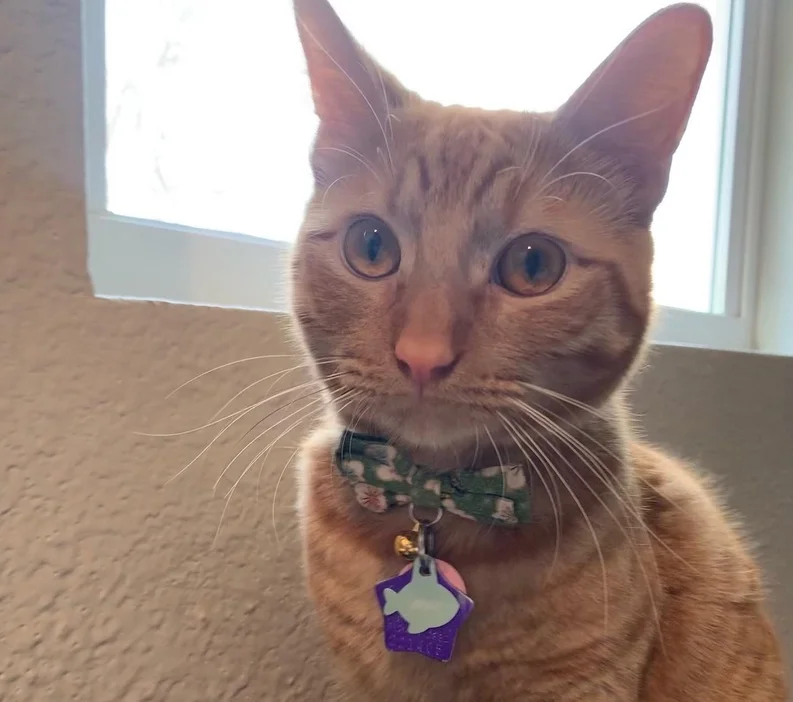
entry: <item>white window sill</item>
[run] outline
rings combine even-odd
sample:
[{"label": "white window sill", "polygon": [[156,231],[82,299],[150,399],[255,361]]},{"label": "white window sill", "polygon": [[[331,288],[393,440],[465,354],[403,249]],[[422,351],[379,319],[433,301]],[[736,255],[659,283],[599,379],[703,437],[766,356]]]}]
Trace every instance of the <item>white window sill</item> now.
[{"label": "white window sill", "polygon": [[[203,231],[185,227],[105,214],[88,214],[89,270],[95,294],[101,298],[159,301],[181,304],[283,312],[288,310],[288,289],[285,273],[288,269],[289,244],[238,234]],[[698,346],[714,349],[748,351],[753,350],[751,330],[745,319],[670,308],[660,308],[652,336],[653,343]]]},{"label": "white window sill", "polygon": [[289,244],[239,234],[204,231],[192,228],[113,215],[88,213],[89,271],[95,294],[102,298],[159,301],[175,303],[272,311],[284,311],[289,307],[285,274],[289,259]]}]

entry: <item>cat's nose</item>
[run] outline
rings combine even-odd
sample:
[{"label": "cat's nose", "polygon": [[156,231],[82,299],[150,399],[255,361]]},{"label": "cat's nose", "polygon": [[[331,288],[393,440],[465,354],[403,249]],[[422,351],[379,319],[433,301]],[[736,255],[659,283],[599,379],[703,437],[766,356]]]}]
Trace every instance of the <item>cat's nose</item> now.
[{"label": "cat's nose", "polygon": [[395,345],[395,355],[400,371],[420,388],[434,381],[440,380],[449,376],[459,361],[459,356],[448,342],[440,338],[429,338],[418,336],[402,334]]}]

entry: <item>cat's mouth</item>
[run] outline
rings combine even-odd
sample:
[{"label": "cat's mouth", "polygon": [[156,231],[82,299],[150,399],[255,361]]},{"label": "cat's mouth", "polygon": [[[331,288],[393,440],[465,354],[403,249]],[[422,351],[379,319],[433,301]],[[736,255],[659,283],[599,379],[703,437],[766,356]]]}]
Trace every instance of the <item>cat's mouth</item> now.
[{"label": "cat's mouth", "polygon": [[342,422],[349,428],[387,437],[414,447],[432,447],[436,449],[454,449],[471,445],[504,435],[504,424],[498,415],[514,413],[514,402],[525,398],[525,391],[516,380],[487,378],[475,383],[445,382],[431,385],[418,392],[415,387],[403,379],[374,374],[343,364],[347,367],[322,367],[323,379],[333,398],[334,406]]},{"label": "cat's mouth", "polygon": [[434,395],[411,393],[393,394],[368,392],[365,397],[347,404],[338,405],[341,418],[349,428],[362,429],[394,439],[398,439],[410,445],[440,448],[471,443],[478,436],[486,436],[488,432],[497,431],[498,424],[495,409],[469,399],[447,398]]}]

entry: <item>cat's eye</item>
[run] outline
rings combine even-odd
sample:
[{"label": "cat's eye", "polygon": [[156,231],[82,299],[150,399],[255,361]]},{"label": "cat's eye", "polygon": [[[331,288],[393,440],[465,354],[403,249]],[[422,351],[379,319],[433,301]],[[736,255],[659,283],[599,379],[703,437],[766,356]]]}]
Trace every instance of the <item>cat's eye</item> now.
[{"label": "cat's eye", "polygon": [[536,296],[547,292],[557,284],[564,274],[567,262],[565,252],[557,242],[545,235],[532,233],[520,236],[511,242],[501,253],[496,263],[494,274],[495,282],[514,294],[522,296]]},{"label": "cat's eye", "polygon": [[355,220],[348,228],[343,243],[343,254],[348,265],[356,274],[367,279],[379,279],[393,274],[399,267],[401,256],[399,244],[392,230],[381,220],[375,217],[367,216]]}]

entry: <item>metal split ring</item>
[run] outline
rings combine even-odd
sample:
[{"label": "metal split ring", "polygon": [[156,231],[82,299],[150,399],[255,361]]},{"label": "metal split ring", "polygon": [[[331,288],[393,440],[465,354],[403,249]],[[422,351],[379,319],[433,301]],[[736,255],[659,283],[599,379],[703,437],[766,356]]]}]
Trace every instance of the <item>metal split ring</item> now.
[{"label": "metal split ring", "polygon": [[429,520],[424,520],[420,519],[415,516],[414,508],[414,504],[411,502],[409,505],[409,516],[414,522],[424,526],[433,526],[439,522],[443,515],[444,511],[442,507],[437,507],[437,513],[433,519]]}]

